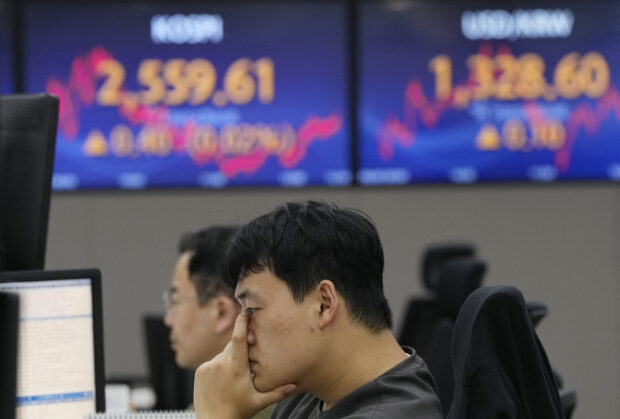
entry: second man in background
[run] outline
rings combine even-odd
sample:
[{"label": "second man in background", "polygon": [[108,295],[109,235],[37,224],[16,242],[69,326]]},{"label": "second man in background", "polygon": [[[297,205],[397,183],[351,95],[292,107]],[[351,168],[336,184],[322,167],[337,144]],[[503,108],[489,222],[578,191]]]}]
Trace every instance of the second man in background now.
[{"label": "second man in background", "polygon": [[[234,300],[233,291],[224,281],[221,260],[228,241],[238,228],[231,226],[215,226],[183,235],[178,245],[179,255],[174,271],[171,285],[165,294],[166,309],[165,324],[171,328],[170,341],[175,354],[175,361],[180,368],[194,369],[220,353],[231,339],[232,331],[241,308]],[[268,407],[254,416],[255,419],[261,419],[270,417],[273,407]]]}]

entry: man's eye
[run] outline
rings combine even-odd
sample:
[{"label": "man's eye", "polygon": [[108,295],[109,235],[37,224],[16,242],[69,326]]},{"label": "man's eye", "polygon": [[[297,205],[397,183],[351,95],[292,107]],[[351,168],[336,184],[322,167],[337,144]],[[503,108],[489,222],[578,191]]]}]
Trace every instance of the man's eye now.
[{"label": "man's eye", "polygon": [[257,309],[255,308],[248,308],[250,307],[246,308],[246,312],[251,316],[252,316],[256,313]]}]

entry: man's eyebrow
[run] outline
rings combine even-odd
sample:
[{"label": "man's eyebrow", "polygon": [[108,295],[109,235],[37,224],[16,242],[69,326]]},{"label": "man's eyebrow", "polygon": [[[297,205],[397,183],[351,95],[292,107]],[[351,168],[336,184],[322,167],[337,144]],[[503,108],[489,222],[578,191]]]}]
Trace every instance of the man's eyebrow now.
[{"label": "man's eyebrow", "polygon": [[241,302],[244,300],[249,299],[255,297],[255,294],[249,289],[247,288],[245,289],[235,296],[235,299],[240,302]]}]

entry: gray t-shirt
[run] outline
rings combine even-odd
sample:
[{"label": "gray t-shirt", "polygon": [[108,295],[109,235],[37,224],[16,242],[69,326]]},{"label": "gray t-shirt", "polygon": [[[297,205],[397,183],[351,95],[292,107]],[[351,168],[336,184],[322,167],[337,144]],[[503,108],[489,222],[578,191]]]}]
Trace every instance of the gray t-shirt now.
[{"label": "gray t-shirt", "polygon": [[271,417],[273,419],[391,419],[410,418],[443,419],[440,402],[436,394],[434,382],[423,360],[410,348],[403,348],[411,356],[372,381],[358,388],[339,401],[327,411],[321,412],[323,402],[313,395],[303,394],[291,397],[279,403]]}]

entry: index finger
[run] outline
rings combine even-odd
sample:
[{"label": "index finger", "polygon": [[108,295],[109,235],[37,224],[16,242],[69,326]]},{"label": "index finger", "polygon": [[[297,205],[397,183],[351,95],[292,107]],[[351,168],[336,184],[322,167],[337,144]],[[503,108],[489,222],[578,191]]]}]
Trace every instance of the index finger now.
[{"label": "index finger", "polygon": [[233,358],[247,365],[248,355],[247,328],[248,330],[248,316],[244,309],[238,316],[236,320],[231,339],[231,346]]}]

